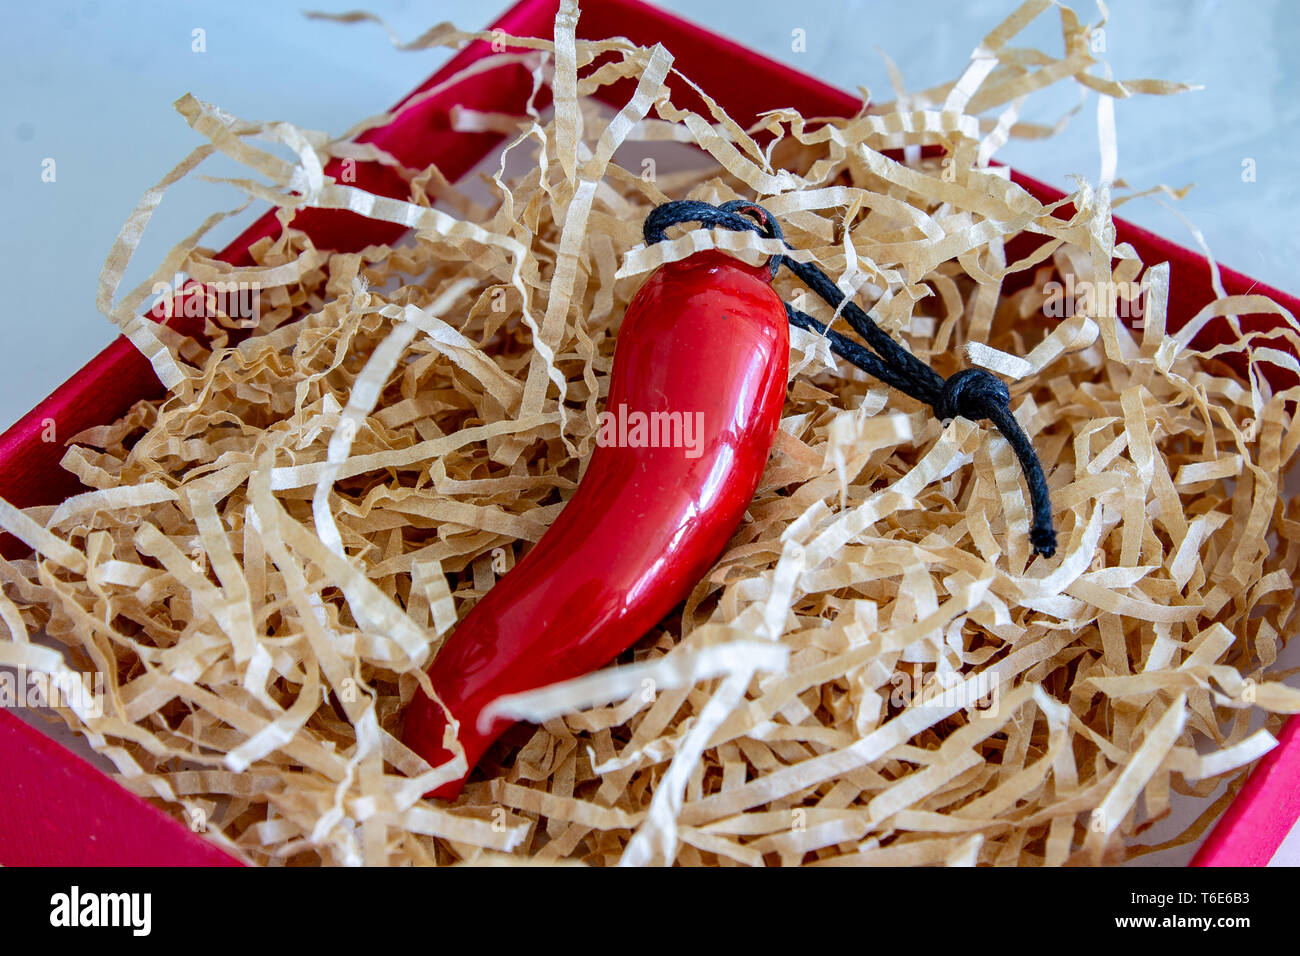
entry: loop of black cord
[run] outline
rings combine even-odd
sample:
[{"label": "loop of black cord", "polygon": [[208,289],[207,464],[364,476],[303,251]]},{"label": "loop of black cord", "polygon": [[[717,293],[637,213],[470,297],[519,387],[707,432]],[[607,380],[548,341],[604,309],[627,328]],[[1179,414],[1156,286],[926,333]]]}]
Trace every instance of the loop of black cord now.
[{"label": "loop of black cord", "polygon": [[[774,255],[770,263],[773,276],[782,264],[838,313],[869,344],[867,348],[786,303],[785,308],[791,324],[825,337],[833,352],[874,377],[930,406],[943,423],[959,415],[973,421],[990,420],[1007,440],[1018,459],[1028,487],[1033,516],[1029,537],[1035,552],[1049,558],[1055,553],[1056,541],[1049,494],[1041,463],[1030,441],[1009,409],[1010,393],[1004,382],[984,369],[966,368],[945,379],[888,335],[815,264],[799,262],[788,255]],[[775,216],[759,205],[741,200],[716,205],[694,200],[678,200],[660,205],[647,216],[643,231],[647,246],[663,240],[669,227],[684,222],[697,222],[704,226],[755,232],[765,237],[779,239],[789,249]]]}]

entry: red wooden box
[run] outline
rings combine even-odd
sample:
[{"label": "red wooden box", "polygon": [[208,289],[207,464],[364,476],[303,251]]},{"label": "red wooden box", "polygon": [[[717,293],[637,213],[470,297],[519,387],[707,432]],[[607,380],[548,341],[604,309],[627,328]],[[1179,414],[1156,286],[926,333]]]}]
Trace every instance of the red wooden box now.
[{"label": "red wooden box", "polygon": [[[0,709],[0,864],[229,865],[238,861],[5,710]],[[673,52],[677,67],[711,93],[742,126],[767,109],[794,106],[807,116],[850,116],[860,108],[858,99],[636,0],[601,0],[584,8],[578,26],[579,37],[624,36],[640,44],[662,43]],[[119,418],[135,401],[163,393],[150,366],[122,336],[0,437],[0,496],[20,507],[58,502],[84,488],[58,465],[63,446],[40,441],[47,419],[54,419],[58,434],[69,435]],[[414,168],[436,160],[448,179],[460,178],[501,142],[498,134],[451,131],[448,117],[452,106],[520,112],[532,86],[531,77],[521,67],[490,70],[402,111],[387,125],[362,135]],[[1261,865],[1270,859],[1300,813],[1300,719],[1291,718],[1276,748],[1262,760],[1193,861],[1194,865]],[[1170,329],[1176,329],[1213,298],[1208,265],[1202,256],[1118,219],[1116,242],[1129,242],[1148,265],[1167,260],[1171,266]],[[294,221],[321,247],[347,251],[399,238],[402,228],[337,211],[305,210]],[[491,26],[512,35],[550,37],[559,0],[522,0]],[[221,253],[226,262],[247,264],[250,244],[279,230],[278,221],[268,212]],[[404,197],[407,185],[378,164],[357,164],[357,185],[374,192]],[[1225,268],[1221,278],[1229,295],[1255,291],[1300,314],[1300,301]],[[490,44],[478,40],[463,50],[406,100],[491,53]],[[1014,172],[1013,179],[1042,202],[1061,198],[1060,191]],[[1274,316],[1242,316],[1247,330],[1274,328]],[[693,94],[674,83],[674,101],[704,110]],[[630,90],[618,85],[601,91],[620,106]],[[21,543],[6,534],[0,544],[8,554],[22,553]],[[325,171],[338,176],[338,161]]]}]

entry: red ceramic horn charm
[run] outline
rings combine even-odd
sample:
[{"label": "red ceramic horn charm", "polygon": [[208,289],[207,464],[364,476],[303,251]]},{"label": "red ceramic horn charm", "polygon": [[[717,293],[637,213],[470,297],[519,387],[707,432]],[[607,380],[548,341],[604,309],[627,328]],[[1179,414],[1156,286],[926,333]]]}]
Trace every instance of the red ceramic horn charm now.
[{"label": "red ceramic horn charm", "polygon": [[[657,269],[630,303],[619,335],[601,433],[578,488],[550,529],[462,620],[441,649],[428,672],[433,686],[459,723],[459,738],[471,767],[510,722],[501,718],[480,729],[478,716],[493,699],[579,676],[605,665],[640,638],[682,600],[716,560],[743,517],[763,471],[780,418],[787,385],[789,321],[766,266],[752,267],[723,253],[709,250]],[[446,722],[441,709],[420,691],[406,713],[405,743],[435,765],[451,758],[441,743]],[[459,793],[463,779],[445,785],[433,795],[451,798]]]}]

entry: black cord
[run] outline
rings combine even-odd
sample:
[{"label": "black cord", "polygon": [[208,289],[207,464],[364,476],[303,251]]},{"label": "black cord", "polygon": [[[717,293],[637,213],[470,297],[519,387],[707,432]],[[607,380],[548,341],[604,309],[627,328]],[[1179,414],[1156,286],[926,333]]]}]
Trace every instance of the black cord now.
[{"label": "black cord", "polygon": [[[791,324],[825,337],[834,353],[883,382],[930,406],[938,418],[945,422],[959,415],[973,421],[990,420],[1007,440],[1018,459],[1028,487],[1033,516],[1029,535],[1034,551],[1048,558],[1055,554],[1056,542],[1049,491],[1040,461],[1030,441],[1010,410],[1010,394],[1006,384],[985,369],[964,368],[945,379],[888,335],[815,264],[799,262],[784,254],[771,257],[772,275],[783,265],[842,316],[870,347],[869,349],[786,303],[785,308]],[[646,217],[643,232],[647,246],[662,241],[670,225],[694,221],[704,226],[755,232],[765,237],[780,239],[787,248],[780,225],[771,213],[755,203],[738,200],[717,205],[693,200],[676,200],[658,206]]]}]

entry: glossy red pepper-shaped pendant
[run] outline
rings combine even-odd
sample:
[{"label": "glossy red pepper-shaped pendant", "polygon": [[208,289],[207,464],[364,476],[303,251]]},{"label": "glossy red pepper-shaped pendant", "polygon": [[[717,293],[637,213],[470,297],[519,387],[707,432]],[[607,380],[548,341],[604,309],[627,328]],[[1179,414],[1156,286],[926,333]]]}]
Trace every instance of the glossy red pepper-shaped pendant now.
[{"label": "glossy red pepper-shaped pendant", "polygon": [[[459,723],[459,737],[471,768],[511,721],[501,718],[480,729],[478,715],[496,698],[580,676],[605,665],[637,641],[683,599],[717,559],[740,522],[756,490],[778,426],[786,392],[789,339],[787,314],[766,266],[753,267],[721,252],[707,251],[657,269],[630,303],[618,338],[601,434],[576,491],[542,539],[482,598],[451,634],[428,670],[432,685]],[[405,715],[404,742],[435,766],[452,756],[441,744],[446,723],[442,710],[420,691]],[[444,785],[432,795],[454,799],[464,779]]]}]

